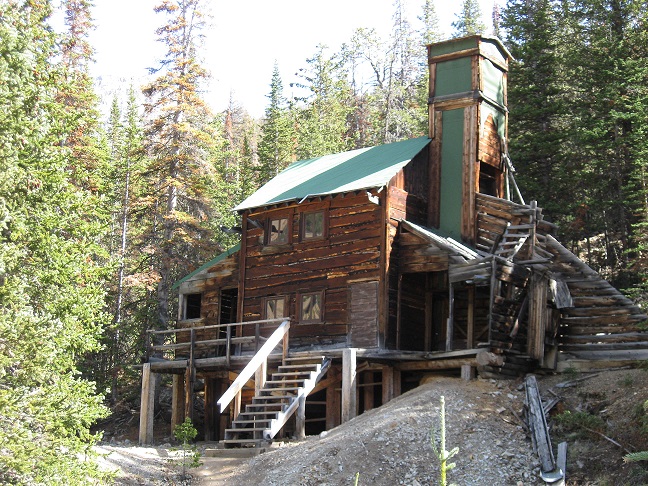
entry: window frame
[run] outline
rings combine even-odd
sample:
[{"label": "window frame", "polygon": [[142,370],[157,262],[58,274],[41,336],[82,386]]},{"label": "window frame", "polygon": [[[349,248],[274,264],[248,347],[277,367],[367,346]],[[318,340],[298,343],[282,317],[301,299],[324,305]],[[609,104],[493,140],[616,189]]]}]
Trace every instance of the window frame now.
[{"label": "window frame", "polygon": [[[293,223],[292,213],[280,213],[280,214],[268,216],[266,220],[264,235],[264,246],[281,246],[290,245],[292,242],[292,221]],[[280,221],[282,220],[286,220],[286,237],[285,241],[272,241],[272,234],[271,230],[273,225],[273,221]]]},{"label": "window frame", "polygon": [[[305,242],[312,241],[325,240],[328,236],[328,213],[327,209],[323,208],[324,209],[316,209],[308,211],[308,210],[301,213],[300,222],[300,241]],[[322,234],[317,236],[307,237],[306,234],[306,220],[309,215],[315,215],[320,213],[322,216]]]},{"label": "window frame", "polygon": [[[302,324],[319,324],[324,322],[325,295],[325,291],[323,288],[322,290],[312,291],[304,291],[299,293],[297,298],[298,310],[297,308],[299,323]],[[320,307],[319,318],[315,319],[305,319],[303,315],[303,299],[308,296],[318,296],[320,301]]]},{"label": "window frame", "polygon": [[[198,320],[202,318],[203,302],[203,294],[200,292],[194,292],[190,293],[183,294],[182,305],[182,319],[180,319],[184,321],[193,320]],[[198,313],[198,317],[188,317],[188,312],[190,300],[192,300],[197,296],[198,298],[198,307],[197,305]],[[193,307],[195,308],[195,304]]]},{"label": "window frame", "polygon": [[[287,317],[289,316],[289,299],[287,295],[274,295],[272,296],[268,296],[263,298],[263,303],[262,314],[264,319],[275,319]],[[267,308],[268,302],[273,301],[279,301],[283,300],[283,316],[268,317]]]}]

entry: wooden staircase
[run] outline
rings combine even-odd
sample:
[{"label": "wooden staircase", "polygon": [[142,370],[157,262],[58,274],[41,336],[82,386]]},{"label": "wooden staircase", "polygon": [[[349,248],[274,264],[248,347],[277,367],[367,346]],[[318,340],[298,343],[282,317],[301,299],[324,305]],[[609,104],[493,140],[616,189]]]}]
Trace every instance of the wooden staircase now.
[{"label": "wooden staircase", "polygon": [[286,357],[278,369],[258,392],[252,400],[233,422],[231,428],[225,430],[225,437],[223,444],[225,448],[242,447],[258,447],[272,440],[299,406],[300,399],[305,398],[329,369],[331,362],[330,358],[320,357]]}]

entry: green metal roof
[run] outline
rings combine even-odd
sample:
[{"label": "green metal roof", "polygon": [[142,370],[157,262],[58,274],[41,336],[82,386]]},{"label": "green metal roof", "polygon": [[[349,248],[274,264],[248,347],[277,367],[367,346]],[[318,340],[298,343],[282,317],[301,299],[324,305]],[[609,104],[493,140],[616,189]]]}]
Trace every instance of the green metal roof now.
[{"label": "green metal roof", "polygon": [[190,279],[196,275],[223,260],[229,256],[239,251],[241,247],[240,242],[238,244],[227,250],[206,263],[173,284],[172,289],[176,289],[180,287],[181,284]]},{"label": "green metal roof", "polygon": [[383,187],[429,143],[430,139],[426,137],[420,137],[399,142],[356,150],[295,162],[233,209],[237,211],[261,207],[288,201],[300,201],[309,197],[320,196],[373,188]]}]

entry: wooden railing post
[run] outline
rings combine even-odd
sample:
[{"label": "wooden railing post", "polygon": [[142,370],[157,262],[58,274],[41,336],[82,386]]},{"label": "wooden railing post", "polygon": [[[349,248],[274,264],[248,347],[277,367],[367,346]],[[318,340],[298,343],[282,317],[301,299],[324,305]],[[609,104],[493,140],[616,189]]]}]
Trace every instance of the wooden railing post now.
[{"label": "wooden railing post", "polygon": [[231,351],[231,337],[232,339],[231,332],[232,326],[228,324],[226,331],[226,362],[228,367],[230,365]]},{"label": "wooden railing post", "polygon": [[255,353],[258,352],[258,351],[260,347],[260,323],[257,322],[255,326]]}]

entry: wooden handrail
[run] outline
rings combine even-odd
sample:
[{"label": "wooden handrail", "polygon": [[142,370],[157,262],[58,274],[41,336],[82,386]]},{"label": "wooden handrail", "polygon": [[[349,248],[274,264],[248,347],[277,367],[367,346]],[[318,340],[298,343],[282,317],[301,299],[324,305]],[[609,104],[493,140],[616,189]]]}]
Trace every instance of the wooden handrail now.
[{"label": "wooden handrail", "polygon": [[235,326],[250,325],[254,324],[255,325],[267,323],[268,324],[276,323],[280,323],[286,320],[286,318],[275,318],[273,319],[261,320],[222,324],[203,326],[190,327],[169,329],[167,330],[147,330],[146,332],[150,334],[167,334],[181,332],[188,332],[192,330],[201,330],[232,327]]},{"label": "wooden handrail", "polygon": [[[264,364],[270,354],[280,342],[284,342],[284,347],[286,347],[286,337],[290,328],[290,320],[285,318],[283,322],[273,333],[245,367],[235,380],[217,402],[221,414],[225,409],[238,394],[250,378],[255,375],[256,370]],[[283,350],[285,355],[286,349]]]}]

